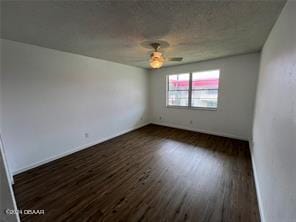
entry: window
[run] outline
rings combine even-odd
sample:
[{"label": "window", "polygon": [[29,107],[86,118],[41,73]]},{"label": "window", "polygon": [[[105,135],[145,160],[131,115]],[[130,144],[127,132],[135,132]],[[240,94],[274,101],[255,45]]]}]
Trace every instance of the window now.
[{"label": "window", "polygon": [[168,99],[167,104],[170,106],[188,106],[189,100],[189,81],[190,75],[189,73],[185,73],[183,74],[169,75],[168,80]]},{"label": "window", "polygon": [[177,106],[186,107],[199,108],[216,109],[218,104],[218,98],[219,80],[220,70],[208,70],[210,71],[205,71],[189,73],[169,75],[168,78],[168,83],[167,106]]},{"label": "window", "polygon": [[196,72],[192,73],[192,82],[191,105],[192,107],[209,108],[217,108],[218,95],[219,79],[219,70],[212,70],[210,71]]}]

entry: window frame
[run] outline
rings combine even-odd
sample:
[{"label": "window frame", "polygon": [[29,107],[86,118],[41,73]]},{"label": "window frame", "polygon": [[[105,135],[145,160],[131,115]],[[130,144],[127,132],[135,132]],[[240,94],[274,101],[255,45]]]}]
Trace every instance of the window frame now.
[{"label": "window frame", "polygon": [[[191,74],[188,72],[183,72],[185,73],[172,74],[166,75],[166,107],[177,108],[181,108],[186,109],[188,108],[190,104],[189,103],[190,101],[191,103],[190,86],[191,88],[190,83]],[[169,90],[169,76],[175,75],[179,75],[181,74],[189,74],[189,85],[188,90]],[[188,101],[189,99],[188,103],[189,104],[185,106],[179,105],[169,105],[169,91],[188,91]]]},{"label": "window frame", "polygon": [[[219,106],[219,97],[220,85],[221,69],[209,69],[207,70],[202,70],[191,72],[185,72],[174,74],[167,74],[166,77],[166,107],[169,108],[185,109],[200,110],[217,111]],[[217,107],[198,107],[192,106],[192,77],[193,73],[200,72],[212,71],[216,71],[217,70],[219,71],[219,83],[217,91]],[[169,76],[173,75],[184,74],[186,74],[184,73],[189,74],[189,79],[188,98],[188,106],[169,105],[169,82]],[[188,90],[183,90],[186,91]]]}]

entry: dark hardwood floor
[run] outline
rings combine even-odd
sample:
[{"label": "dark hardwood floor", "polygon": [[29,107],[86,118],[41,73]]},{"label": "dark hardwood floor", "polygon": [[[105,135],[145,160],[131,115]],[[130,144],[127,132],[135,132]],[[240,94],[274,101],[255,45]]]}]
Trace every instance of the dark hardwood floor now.
[{"label": "dark hardwood floor", "polygon": [[22,221],[48,221],[52,222],[63,221],[147,221],[156,222],[160,221],[233,222],[250,222],[259,221],[259,215],[251,165],[251,161],[247,142],[199,133],[152,125],[145,127],[49,163],[15,176],[15,183],[14,188],[19,209],[45,209],[45,214],[40,216],[32,215],[21,215]]}]

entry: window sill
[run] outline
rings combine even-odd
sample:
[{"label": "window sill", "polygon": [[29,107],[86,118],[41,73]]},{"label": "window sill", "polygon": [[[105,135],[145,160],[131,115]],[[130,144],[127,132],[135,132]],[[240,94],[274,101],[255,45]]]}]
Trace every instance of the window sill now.
[{"label": "window sill", "polygon": [[166,108],[181,109],[193,110],[197,110],[212,111],[217,111],[217,108],[212,108],[200,107],[196,107],[180,106],[175,106],[167,105]]}]

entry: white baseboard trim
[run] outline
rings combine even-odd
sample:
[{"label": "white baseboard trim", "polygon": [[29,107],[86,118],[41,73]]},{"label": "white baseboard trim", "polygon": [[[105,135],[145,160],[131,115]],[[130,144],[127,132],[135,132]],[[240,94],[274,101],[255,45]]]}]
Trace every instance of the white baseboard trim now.
[{"label": "white baseboard trim", "polygon": [[253,153],[252,141],[249,141],[251,157],[253,173],[254,177],[255,185],[256,188],[256,192],[258,204],[260,216],[260,220],[261,222],[265,222],[266,221],[265,218],[263,207],[262,199],[261,194],[258,178],[255,162],[254,158]]},{"label": "white baseboard trim", "polygon": [[150,122],[147,122],[145,123],[132,128],[122,131],[121,132],[109,137],[102,138],[94,142],[89,143],[72,149],[60,154],[55,155],[46,159],[36,162],[27,166],[14,171],[12,174],[15,175],[24,172],[42,165],[55,160],[66,156],[79,151],[90,147],[103,142],[119,136],[124,134],[135,130],[150,124]]},{"label": "white baseboard trim", "polygon": [[174,128],[186,130],[202,133],[213,135],[225,137],[236,139],[247,141],[248,141],[248,138],[246,138],[239,136],[231,134],[225,133],[221,133],[205,130],[201,129],[197,129],[192,127],[183,126],[169,123],[165,122],[161,122],[153,121],[150,123],[157,125],[165,126]]},{"label": "white baseboard trim", "polygon": [[243,140],[246,140],[246,138],[241,137],[234,135],[222,133],[218,133],[210,131],[182,126],[173,124],[153,121],[154,122],[147,122],[138,126],[125,130],[110,137],[102,138],[94,142],[83,145],[72,149],[66,152],[59,154],[53,156],[43,160],[34,163],[22,168],[16,170],[12,172],[12,175],[16,175],[18,174],[34,168],[42,165],[55,160],[71,154],[76,152],[90,147],[103,142],[121,135],[137,129],[147,125],[152,124],[164,126],[181,129],[187,130],[204,133],[231,138]]}]

